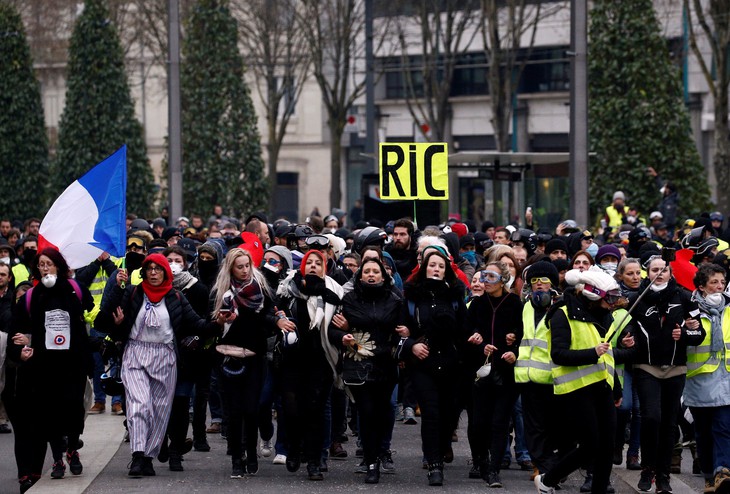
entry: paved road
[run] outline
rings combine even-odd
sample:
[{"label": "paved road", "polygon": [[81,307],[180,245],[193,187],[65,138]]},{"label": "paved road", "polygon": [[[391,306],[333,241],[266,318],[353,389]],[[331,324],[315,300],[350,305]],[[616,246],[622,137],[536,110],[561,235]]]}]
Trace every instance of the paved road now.
[{"label": "paved road", "polygon": [[[353,457],[355,446],[353,439],[344,445],[351,455],[346,461],[330,461],[330,471],[322,482],[307,481],[305,468],[294,474],[287,472],[284,466],[271,465],[271,459],[260,458],[260,468],[257,476],[235,480],[230,478],[230,458],[225,455],[225,441],[219,436],[209,438],[212,449],[209,453],[192,452],[186,455],[185,472],[169,472],[167,465],[154,461],[158,476],[152,478],[132,479],[127,476],[127,468],[130,458],[129,445],[121,442],[120,418],[106,415],[88,417],[85,438],[88,446],[82,454],[85,470],[83,476],[56,481],[49,480],[50,460],[43,480],[29,492],[33,494],[47,492],[106,494],[158,493],[163,492],[196,493],[229,493],[253,490],[258,494],[280,494],[284,492],[311,493],[366,490],[384,493],[422,493],[424,489],[428,489],[425,472],[421,467],[419,426],[396,424],[393,446],[398,473],[391,475],[382,475],[380,485],[368,486],[363,484],[363,475],[352,473],[356,462]],[[445,470],[446,483],[439,491],[469,493],[483,493],[489,489],[482,480],[468,480],[468,449],[463,426],[459,433],[461,440],[454,444],[456,459]],[[12,435],[0,435],[0,454],[5,460],[0,468],[0,494],[18,493],[12,454]],[[503,488],[500,493],[533,493],[534,489],[527,472],[512,469],[502,472]],[[623,467],[615,467],[613,481],[618,493],[634,493],[639,473],[626,471]],[[702,479],[689,473],[672,477],[675,494],[702,492]],[[564,492],[577,493],[584,479],[578,474],[574,474],[566,482]],[[691,471],[690,454],[686,451],[684,457],[684,472]]]}]

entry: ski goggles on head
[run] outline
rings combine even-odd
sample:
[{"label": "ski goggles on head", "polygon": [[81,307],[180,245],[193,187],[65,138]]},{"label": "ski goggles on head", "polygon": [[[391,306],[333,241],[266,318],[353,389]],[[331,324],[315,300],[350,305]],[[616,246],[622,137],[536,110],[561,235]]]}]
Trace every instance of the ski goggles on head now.
[{"label": "ski goggles on head", "polygon": [[483,283],[494,284],[500,282],[502,278],[501,274],[495,271],[487,270],[482,270],[480,276],[480,281]]},{"label": "ski goggles on head", "polygon": [[325,249],[329,247],[329,238],[323,235],[313,235],[306,238],[305,242],[308,247],[320,250]]},{"label": "ski goggles on head", "polygon": [[142,251],[146,249],[146,243],[142,238],[138,237],[130,237],[127,239],[126,248],[128,250],[136,250],[134,251],[142,250]]}]

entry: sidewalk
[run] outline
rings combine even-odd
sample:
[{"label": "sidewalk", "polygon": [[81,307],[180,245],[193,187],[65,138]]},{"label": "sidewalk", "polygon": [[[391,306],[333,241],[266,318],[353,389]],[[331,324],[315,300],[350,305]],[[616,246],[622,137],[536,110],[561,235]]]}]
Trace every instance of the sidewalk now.
[{"label": "sidewalk", "polygon": [[84,433],[82,437],[84,444],[83,448],[79,451],[84,473],[78,476],[73,476],[67,468],[64,479],[56,480],[50,478],[50,469],[45,470],[42,477],[29,492],[33,494],[55,494],[61,491],[68,494],[82,494],[101,472],[117,451],[123,440],[124,432],[123,422],[125,417],[112,415],[107,407],[107,412],[99,415],[89,415],[86,420]]}]

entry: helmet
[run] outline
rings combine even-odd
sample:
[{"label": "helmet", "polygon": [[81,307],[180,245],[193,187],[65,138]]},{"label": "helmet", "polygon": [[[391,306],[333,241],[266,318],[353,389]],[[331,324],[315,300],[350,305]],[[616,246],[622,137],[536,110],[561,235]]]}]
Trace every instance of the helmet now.
[{"label": "helmet", "polygon": [[304,224],[300,224],[295,227],[294,231],[294,235],[298,238],[308,237],[314,234],[314,232],[312,228],[308,225]]},{"label": "helmet", "polygon": [[510,237],[512,242],[520,242],[524,247],[527,251],[528,257],[533,255],[535,253],[537,246],[537,236],[534,231],[528,229],[520,228],[513,232]]},{"label": "helmet", "polygon": [[361,230],[356,236],[354,240],[353,249],[354,252],[360,253],[365,246],[375,245],[381,247],[384,245],[387,239],[387,234],[381,228],[370,226]]},{"label": "helmet", "polygon": [[100,376],[100,384],[105,394],[115,396],[123,394],[124,388],[121,377],[121,368],[119,363],[113,363],[105,373]]},{"label": "helmet", "polygon": [[[703,243],[704,239],[705,227],[701,226],[692,229],[684,236],[680,242],[681,248],[697,251],[699,246]],[[717,245],[717,242],[715,238],[715,245]]]},{"label": "helmet", "polygon": [[562,222],[559,226],[562,230],[562,234],[565,235],[569,233],[578,232],[580,230],[576,221],[571,219],[569,219]]}]

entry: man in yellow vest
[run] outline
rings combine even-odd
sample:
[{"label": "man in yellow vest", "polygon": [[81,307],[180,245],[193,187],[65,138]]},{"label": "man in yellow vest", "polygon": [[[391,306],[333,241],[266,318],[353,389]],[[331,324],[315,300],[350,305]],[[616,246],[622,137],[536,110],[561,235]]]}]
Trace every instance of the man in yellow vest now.
[{"label": "man in yellow vest", "polygon": [[610,226],[613,230],[617,230],[622,224],[627,223],[627,217],[630,208],[625,205],[625,194],[621,191],[616,191],[613,195],[612,204],[606,207],[604,220],[605,219],[607,226]]},{"label": "man in yellow vest", "polygon": [[541,261],[529,266],[524,275],[527,299],[523,308],[523,327],[524,333],[514,371],[515,381],[520,388],[526,445],[534,466],[533,477],[551,470],[557,461],[556,449],[561,436],[559,428],[559,412],[553,392],[552,363],[548,349],[549,330],[545,324],[545,317],[554,300],[559,294],[555,289],[559,282],[559,275],[556,267],[550,261]]},{"label": "man in yellow vest", "polygon": [[[609,341],[615,329],[611,310],[625,301],[614,278],[596,267],[585,271],[571,270],[566,273],[565,280],[570,287],[565,292],[562,303],[552,307],[547,318],[550,331],[549,347],[553,365],[552,369],[553,387],[558,407],[569,422],[578,444],[562,455],[550,471],[535,478],[535,486],[541,494],[552,494],[560,480],[579,468],[588,465],[593,467],[592,493],[603,494],[607,492],[611,472],[616,421],[615,407],[621,398],[620,385],[616,385],[614,352]],[[633,346],[633,336],[623,339],[624,345]],[[569,433],[566,427],[562,433]]]}]

